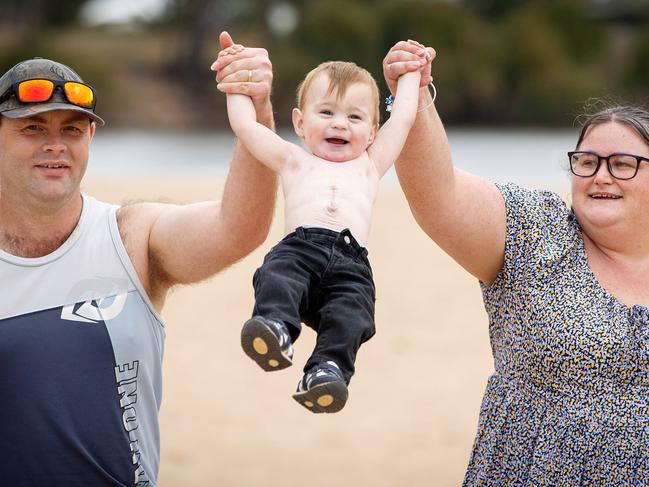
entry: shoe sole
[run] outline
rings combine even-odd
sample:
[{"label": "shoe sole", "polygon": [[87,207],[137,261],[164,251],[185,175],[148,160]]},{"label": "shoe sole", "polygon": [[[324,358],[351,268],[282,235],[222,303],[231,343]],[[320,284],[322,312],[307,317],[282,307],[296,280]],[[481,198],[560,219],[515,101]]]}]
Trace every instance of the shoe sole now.
[{"label": "shoe sole", "polygon": [[292,396],[296,401],[313,413],[334,413],[340,411],[345,406],[348,396],[348,391],[347,387],[343,381],[334,381],[320,384],[319,384],[306,391],[296,393]]},{"label": "shoe sole", "polygon": [[292,365],[292,360],[282,353],[278,339],[271,329],[263,322],[254,318],[250,318],[244,325],[241,334],[241,344],[245,353],[265,371],[272,371],[284,369]]}]

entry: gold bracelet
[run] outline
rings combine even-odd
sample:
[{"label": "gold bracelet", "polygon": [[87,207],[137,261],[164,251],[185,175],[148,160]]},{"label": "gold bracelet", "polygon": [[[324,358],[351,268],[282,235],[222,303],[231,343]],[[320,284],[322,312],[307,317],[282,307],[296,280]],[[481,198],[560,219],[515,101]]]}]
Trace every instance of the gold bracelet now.
[{"label": "gold bracelet", "polygon": [[431,87],[432,87],[433,93],[432,100],[429,104],[422,108],[417,111],[417,113],[421,112],[428,109],[429,108],[434,104],[436,98],[437,92],[435,87],[433,83],[432,82],[428,85]]}]

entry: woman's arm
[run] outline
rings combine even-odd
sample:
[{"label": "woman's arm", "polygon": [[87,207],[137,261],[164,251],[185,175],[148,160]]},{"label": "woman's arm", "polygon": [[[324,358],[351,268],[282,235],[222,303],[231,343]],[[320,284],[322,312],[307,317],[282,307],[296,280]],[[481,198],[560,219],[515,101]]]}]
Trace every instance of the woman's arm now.
[{"label": "woman's arm", "polygon": [[429,107],[418,113],[403,150],[396,164],[397,174],[414,216],[421,228],[444,250],[469,272],[485,283],[493,283],[503,264],[506,228],[504,202],[496,186],[489,181],[456,168],[453,163],[446,133],[426,85],[431,79],[430,75],[431,63],[419,69],[414,63],[421,48],[403,41],[396,44],[384,59],[384,75],[389,88],[393,91],[398,77],[405,72],[420,69],[422,81],[419,99],[419,109]]}]

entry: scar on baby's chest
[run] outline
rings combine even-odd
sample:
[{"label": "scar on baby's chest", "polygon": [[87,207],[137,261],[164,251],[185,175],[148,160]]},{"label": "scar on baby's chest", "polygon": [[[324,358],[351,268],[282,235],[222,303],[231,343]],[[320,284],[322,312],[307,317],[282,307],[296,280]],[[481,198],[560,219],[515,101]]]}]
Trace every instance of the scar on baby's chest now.
[{"label": "scar on baby's chest", "polygon": [[327,205],[327,211],[332,212],[334,212],[338,209],[338,205],[336,195],[337,197],[338,186],[334,184],[330,184],[329,188],[331,192],[329,201]]}]

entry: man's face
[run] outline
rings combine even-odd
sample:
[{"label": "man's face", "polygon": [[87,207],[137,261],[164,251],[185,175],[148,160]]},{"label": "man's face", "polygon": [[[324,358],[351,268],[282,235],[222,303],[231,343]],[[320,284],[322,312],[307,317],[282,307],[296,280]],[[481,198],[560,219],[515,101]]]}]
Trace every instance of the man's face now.
[{"label": "man's face", "polygon": [[81,181],[86,170],[90,143],[96,126],[84,115],[74,111],[61,110],[41,114],[21,119],[10,119],[2,116],[0,127],[0,186],[3,199],[22,200],[25,205],[48,206],[59,206],[79,195]]}]

